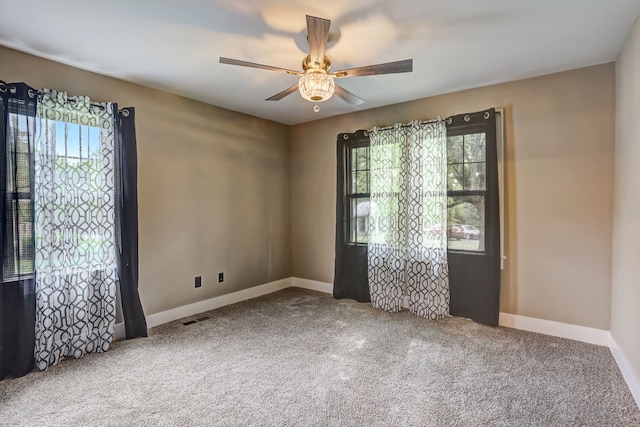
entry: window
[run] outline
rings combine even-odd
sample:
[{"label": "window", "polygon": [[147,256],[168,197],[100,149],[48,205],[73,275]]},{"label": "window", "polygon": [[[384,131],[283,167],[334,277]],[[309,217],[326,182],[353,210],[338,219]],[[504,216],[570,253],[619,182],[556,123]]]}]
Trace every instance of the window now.
[{"label": "window", "polygon": [[112,233],[97,233],[90,223],[97,222],[113,223],[113,219],[100,210],[105,198],[113,199],[112,194],[105,195],[102,187],[110,185],[102,155],[101,128],[51,120],[44,126],[33,118],[22,114],[10,113],[8,117],[7,166],[5,205],[7,216],[5,231],[7,235],[3,271],[3,281],[15,280],[21,276],[33,274],[35,255],[34,237],[41,247],[45,235],[34,235],[33,208],[31,181],[33,172],[33,135],[39,135],[51,144],[52,168],[36,179],[46,177],[52,191],[46,195],[47,206],[42,208],[49,220],[56,224],[56,231],[48,234],[48,244],[58,247],[69,247],[69,252],[55,261],[58,266],[87,266],[91,264],[103,265],[105,259],[110,259],[112,254],[104,248],[110,246],[113,239]]},{"label": "window", "polygon": [[349,243],[367,243],[370,224],[369,223],[369,215],[371,207],[369,199],[370,195],[369,187],[370,179],[369,154],[370,150],[369,148],[368,139],[364,140],[357,140],[351,143],[345,144],[346,154],[345,158],[347,167],[345,195],[349,221],[347,225],[348,229],[345,234]]},{"label": "window", "polygon": [[487,188],[486,181],[486,136],[484,132],[453,135],[449,134],[447,140],[447,167],[448,207],[448,246],[450,250],[485,252],[485,200]]},{"label": "window", "polygon": [[3,282],[11,281],[33,273],[34,259],[32,220],[32,207],[30,178],[32,161],[32,141],[34,122],[33,118],[25,114],[25,107],[18,101],[12,100],[8,103],[10,111],[17,111],[9,113],[7,121],[6,168],[5,209],[6,220],[4,231],[7,237],[5,241],[5,255],[3,261]]},{"label": "window", "polygon": [[[484,252],[486,173],[486,134],[481,132],[447,136],[448,206],[448,247],[453,250]],[[348,212],[348,229],[346,233],[348,243],[367,243],[370,230],[375,239],[375,224],[369,223],[371,210],[377,208],[370,203],[370,153],[369,141],[361,139],[345,144],[345,161],[346,165],[345,195]],[[392,145],[373,155],[392,156],[391,163],[399,165],[401,156],[396,145]],[[398,168],[389,167],[389,180],[398,175]],[[397,194],[389,194],[391,208],[397,204]],[[427,235],[431,230],[427,227],[425,231]],[[439,230],[439,225],[431,227]]]},{"label": "window", "polygon": [[[434,240],[443,241],[441,224],[448,223],[447,238],[449,282],[451,295],[450,314],[473,319],[481,323],[498,325],[501,251],[502,167],[504,119],[501,113],[492,108],[487,110],[447,117],[447,145],[446,168],[438,177],[447,179],[446,198],[439,192],[441,206],[445,198],[447,210],[440,209],[441,217],[417,224],[414,230],[423,228],[422,243],[429,248]],[[407,152],[402,152],[399,144],[389,143],[368,149],[370,143],[367,131],[359,130],[353,133],[342,133],[337,136],[336,257],[333,295],[337,298],[351,298],[361,301],[370,301],[370,288],[368,278],[368,258],[370,245],[378,242],[388,224],[383,222],[381,212],[401,206],[398,199],[405,194],[400,191],[402,167],[406,165]],[[383,180],[390,180],[390,188],[380,195],[371,193],[371,179],[376,192],[378,175],[372,166],[383,169]],[[435,192],[427,190],[422,194],[411,193],[412,203],[419,209],[420,197],[427,197]]]},{"label": "window", "polygon": [[[481,128],[467,127],[448,129],[447,146],[448,227],[448,249],[454,251],[484,253],[486,249],[487,148],[487,133]],[[359,138],[345,143],[345,213],[348,220],[346,224],[345,239],[347,243],[367,244],[369,234],[375,239],[376,223],[370,223],[370,211],[384,207],[370,205],[370,155],[391,156],[394,164],[400,161],[400,154],[394,145],[379,153],[370,153],[368,138]],[[390,179],[397,175],[398,169],[389,166],[388,171]],[[439,226],[433,225],[425,228],[426,237],[434,228],[439,234]],[[395,194],[389,194],[390,199],[397,198]],[[394,201],[390,201],[390,206],[394,205]]]},{"label": "window", "polygon": [[114,262],[113,245],[113,226],[114,222],[112,209],[114,196],[113,177],[113,148],[104,139],[103,131],[100,127],[57,120],[40,120],[37,131],[41,151],[37,157],[41,164],[37,169],[36,182],[40,182],[36,189],[37,199],[42,202],[52,199],[53,203],[42,203],[37,210],[41,216],[37,218],[36,237],[37,246],[36,267],[39,272],[73,268],[88,268],[100,270]]}]

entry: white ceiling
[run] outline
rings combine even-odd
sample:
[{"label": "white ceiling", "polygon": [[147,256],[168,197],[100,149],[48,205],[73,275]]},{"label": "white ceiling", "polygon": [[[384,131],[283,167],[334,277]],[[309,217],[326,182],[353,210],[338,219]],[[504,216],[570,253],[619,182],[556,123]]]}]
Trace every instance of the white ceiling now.
[{"label": "white ceiling", "polygon": [[[455,91],[607,62],[615,60],[640,12],[640,0],[214,0],[0,0],[0,44],[15,49],[84,69],[164,90],[215,105],[287,124],[295,124],[359,110],[368,109]],[[295,93],[277,102],[264,99],[296,83],[296,77],[276,72],[219,64],[220,56],[298,70],[306,53],[306,14],[332,20],[331,31],[340,37],[327,51],[335,70],[414,58],[414,73],[347,78],[339,81],[342,86],[367,102],[352,108],[336,97],[320,104],[321,112],[313,113],[312,104]]]}]

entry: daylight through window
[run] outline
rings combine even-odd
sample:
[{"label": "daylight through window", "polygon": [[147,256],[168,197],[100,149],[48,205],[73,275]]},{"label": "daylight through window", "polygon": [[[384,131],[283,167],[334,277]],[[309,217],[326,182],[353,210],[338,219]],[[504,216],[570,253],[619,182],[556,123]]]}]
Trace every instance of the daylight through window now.
[{"label": "daylight through window", "polygon": [[[447,233],[449,250],[458,251],[485,252],[485,200],[487,187],[486,182],[487,169],[486,160],[486,136],[485,132],[461,133],[447,136],[447,166],[448,222]],[[348,243],[367,243],[370,235],[375,239],[376,224],[371,224],[371,210],[383,208],[370,205],[370,160],[371,152],[367,140],[357,140],[345,143],[345,197],[348,220],[346,234]],[[438,237],[440,232],[440,225],[425,228],[425,241]],[[395,163],[401,162],[401,156],[395,151],[393,147],[385,147],[384,152],[372,154],[392,156]],[[397,170],[393,168],[386,172],[391,180],[396,175]],[[392,206],[395,199],[392,193],[389,201]],[[438,233],[437,237],[428,233]]]},{"label": "daylight through window", "polygon": [[367,243],[369,230],[370,197],[369,184],[370,180],[369,165],[369,149],[368,141],[357,141],[351,145],[347,145],[346,156],[346,161],[348,168],[346,187],[347,208],[349,212],[348,233],[350,243]]},{"label": "daylight through window", "polygon": [[486,166],[486,133],[473,133],[469,134],[447,136],[447,166],[448,206],[448,246],[450,250],[475,251],[484,252],[485,220]]}]

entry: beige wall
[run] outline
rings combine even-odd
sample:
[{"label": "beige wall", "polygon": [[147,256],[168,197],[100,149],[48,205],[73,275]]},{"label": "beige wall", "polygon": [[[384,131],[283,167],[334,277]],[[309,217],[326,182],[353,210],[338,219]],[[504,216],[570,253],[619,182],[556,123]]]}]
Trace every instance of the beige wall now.
[{"label": "beige wall", "polygon": [[[87,95],[97,101],[111,101],[136,108],[138,152],[138,171],[140,267],[140,293],[146,315],[290,276],[290,131],[289,127],[66,66],[0,47],[0,78],[6,82],[23,81],[36,88],[45,87],[66,91],[72,95]],[[193,278],[202,275],[204,286],[195,290]],[[217,272],[225,272],[225,283],[217,284]]]},{"label": "beige wall", "polygon": [[[140,291],[147,315],[157,312],[292,275],[327,282],[333,281],[334,253],[336,149],[336,133],[418,119],[425,119],[493,107],[506,109],[506,261],[501,296],[501,311],[609,330],[611,298],[611,245],[614,113],[614,65],[609,64],[440,96],[304,124],[292,128],[58,64],[0,47],[0,80],[26,82],[35,87],[47,87],[136,107],[139,161]],[[203,275],[203,288],[193,289],[193,276]],[[225,271],[225,284],[216,284],[217,272]]]},{"label": "beige wall", "polygon": [[293,276],[326,282],[333,282],[336,172],[336,134],[417,119],[427,119],[495,107],[506,109],[506,263],[502,278],[501,311],[527,316],[608,330],[610,322],[611,278],[611,242],[615,97],[614,64],[607,64],[435,97],[294,126],[292,132],[292,232]]},{"label": "beige wall", "polygon": [[611,334],[626,357],[635,373],[636,380],[640,382],[640,260],[638,247],[640,240],[640,50],[640,20],[639,20],[620,55],[616,64],[616,138],[613,243],[612,307]]}]

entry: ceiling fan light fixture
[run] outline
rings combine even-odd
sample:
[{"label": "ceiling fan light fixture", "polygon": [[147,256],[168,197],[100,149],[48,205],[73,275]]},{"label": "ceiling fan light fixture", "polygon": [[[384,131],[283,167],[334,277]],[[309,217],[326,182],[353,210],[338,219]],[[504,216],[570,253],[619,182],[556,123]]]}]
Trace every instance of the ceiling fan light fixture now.
[{"label": "ceiling fan light fixture", "polygon": [[320,102],[328,100],[333,94],[335,86],[333,76],[325,72],[308,72],[300,77],[299,84],[299,91],[302,97],[307,100],[313,102]]},{"label": "ceiling fan light fixture", "polygon": [[330,20],[307,15],[307,40],[309,47],[309,53],[302,61],[302,72],[294,70],[228,58],[220,57],[220,63],[280,72],[300,77],[298,83],[266,99],[265,101],[278,101],[298,90],[303,98],[316,104],[313,110],[317,112],[320,108],[317,103],[325,101],[331,98],[335,90],[336,96],[353,107],[362,104],[363,100],[339,85],[334,84],[334,78],[340,78],[413,72],[413,60],[411,59],[340,70],[336,72],[331,72],[331,62],[326,53],[327,44],[330,39]]}]

